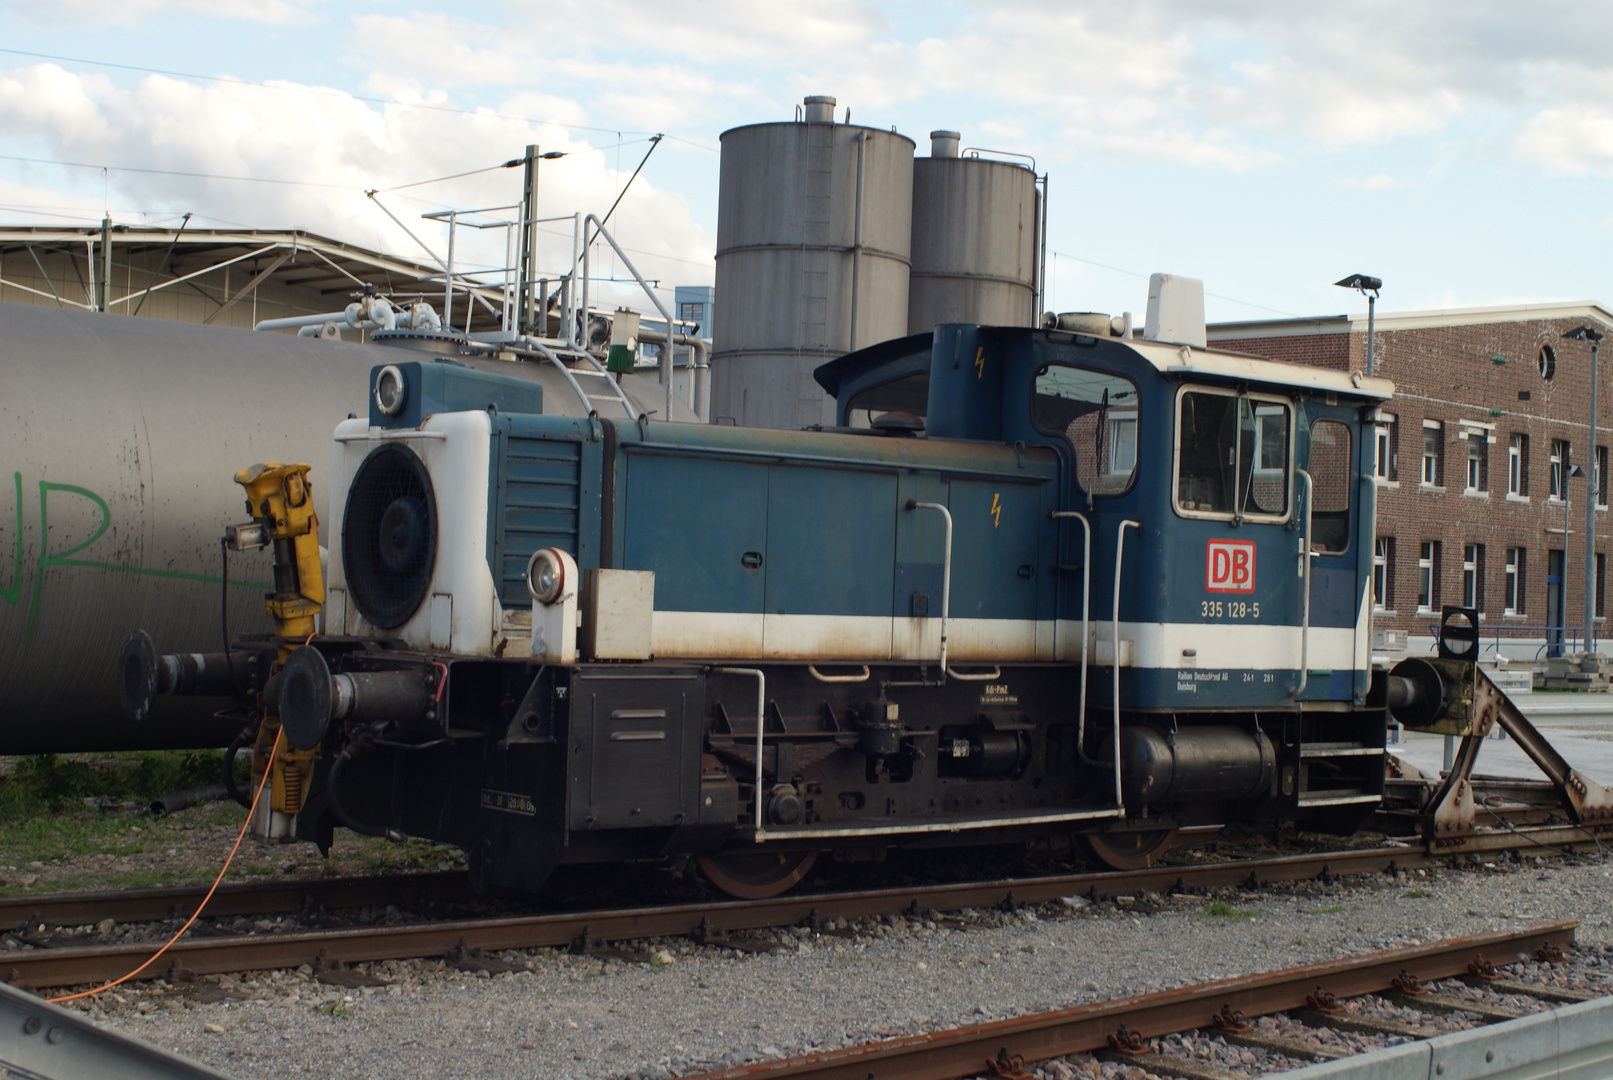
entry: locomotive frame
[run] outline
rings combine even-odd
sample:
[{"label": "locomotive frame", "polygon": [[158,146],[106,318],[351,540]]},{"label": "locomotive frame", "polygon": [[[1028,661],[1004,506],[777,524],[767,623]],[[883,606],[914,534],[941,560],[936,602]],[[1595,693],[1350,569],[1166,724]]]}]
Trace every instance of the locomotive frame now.
[{"label": "locomotive frame", "polygon": [[[774,895],[802,879],[817,856],[1078,835],[1103,863],[1144,864],[1177,840],[1239,821],[1350,833],[1378,807],[1384,779],[1385,679],[1371,673],[1369,596],[1374,499],[1369,431],[1388,381],[1163,343],[1044,330],[951,325],[844,356],[816,372],[837,403],[838,428],[792,431],[553,417],[501,408],[503,381],[444,360],[377,367],[370,416],[337,427],[332,464],[330,570],[319,636],[237,646],[230,671],[246,671],[258,770],[277,726],[308,759],[305,791],[278,801],[255,832],[330,844],[335,826],[440,839],[465,848],[476,884],[536,890],[563,863],[694,858],[718,887],[740,896]],[[125,693],[135,707],[161,690],[213,692],[146,648],[125,652]],[[487,399],[487,408],[446,410],[421,389],[447,385],[456,401]]]}]

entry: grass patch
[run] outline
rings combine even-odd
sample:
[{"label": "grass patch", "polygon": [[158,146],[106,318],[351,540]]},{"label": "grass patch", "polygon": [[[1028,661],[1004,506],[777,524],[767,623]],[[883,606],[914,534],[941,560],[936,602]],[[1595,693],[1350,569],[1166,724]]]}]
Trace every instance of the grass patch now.
[{"label": "grass patch", "polygon": [[1429,890],[1422,888],[1416,888],[1402,893],[1403,898],[1409,898],[1416,899],[1433,897],[1433,895]]},{"label": "grass patch", "polygon": [[1304,910],[1300,913],[1307,915],[1324,915],[1344,913],[1348,910],[1344,905],[1333,905],[1326,908],[1318,909],[1310,909]]},{"label": "grass patch", "polygon": [[1202,914],[1209,917],[1234,919],[1251,918],[1258,916],[1258,911],[1248,909],[1239,909],[1222,899],[1214,899],[1205,904]]},{"label": "grass patch", "polygon": [[836,962],[839,967],[846,968],[853,966],[859,961],[860,955],[853,953],[842,953],[836,957]]},{"label": "grass patch", "polygon": [[[20,864],[97,854],[134,855],[165,842],[167,830],[179,831],[181,826],[133,814],[89,808],[83,800],[100,797],[115,803],[132,803],[143,810],[152,799],[171,792],[218,782],[223,756],[220,751],[143,751],[70,756],[46,755],[17,758],[10,774],[0,778],[0,863]],[[235,819],[239,810],[232,805],[208,808],[206,821],[188,818],[189,825],[210,824],[220,811]]]}]

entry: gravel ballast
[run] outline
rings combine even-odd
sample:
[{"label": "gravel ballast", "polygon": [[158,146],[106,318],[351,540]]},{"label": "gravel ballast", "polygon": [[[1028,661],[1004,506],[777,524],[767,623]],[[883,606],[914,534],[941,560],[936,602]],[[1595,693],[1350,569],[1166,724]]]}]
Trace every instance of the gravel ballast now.
[{"label": "gravel ballast", "polygon": [[[299,1073],[353,1077],[662,1077],[1185,985],[1360,953],[1565,918],[1579,918],[1580,965],[1551,977],[1594,990],[1613,989],[1613,959],[1588,952],[1613,942],[1613,863],[1499,858],[1491,864],[1241,893],[1223,892],[1212,909],[1205,896],[1143,896],[1097,905],[1056,903],[1018,912],[965,912],[966,927],[897,917],[823,934],[801,928],[776,932],[779,947],[757,956],[672,938],[633,945],[658,957],[649,964],[571,955],[551,949],[499,955],[532,969],[492,976],[459,971],[437,960],[379,963],[362,969],[391,985],[350,988],[321,984],[310,970],[208,978],[187,986],[126,985],[80,1006],[113,1026],[247,1079]],[[1223,1065],[1251,1072],[1270,1067],[1234,1048],[1214,1051]]]}]

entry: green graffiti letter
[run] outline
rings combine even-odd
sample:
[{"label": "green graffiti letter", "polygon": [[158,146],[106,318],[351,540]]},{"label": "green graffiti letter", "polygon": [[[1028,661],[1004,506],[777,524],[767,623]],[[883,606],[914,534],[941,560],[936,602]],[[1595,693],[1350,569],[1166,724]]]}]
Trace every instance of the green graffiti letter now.
[{"label": "green graffiti letter", "polygon": [[[82,487],[39,481],[41,519],[40,549],[28,619],[24,631],[25,638],[31,636],[37,628],[44,573],[48,567],[60,565],[96,565],[80,560],[75,560],[68,557],[87,548],[101,538],[110,526],[110,508],[101,496]],[[49,554],[48,494],[52,491],[64,492],[85,497],[97,505],[101,513],[101,523],[89,538],[59,553]]]},{"label": "green graffiti letter", "polygon": [[21,578],[22,564],[21,538],[23,525],[22,479],[19,471],[14,476],[16,516],[16,534],[14,542],[14,566],[12,584],[10,588],[0,585],[0,598],[13,605],[20,601],[22,593],[22,582]]}]

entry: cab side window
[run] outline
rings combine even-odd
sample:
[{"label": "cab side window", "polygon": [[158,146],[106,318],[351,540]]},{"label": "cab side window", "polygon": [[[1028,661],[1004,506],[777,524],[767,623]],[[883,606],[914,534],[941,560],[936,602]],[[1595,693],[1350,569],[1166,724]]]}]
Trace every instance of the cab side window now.
[{"label": "cab side window", "polygon": [[1033,427],[1043,434],[1065,437],[1074,452],[1077,482],[1083,490],[1094,496],[1117,495],[1130,489],[1138,463],[1138,391],[1135,383],[1119,375],[1062,365],[1050,365],[1039,371],[1035,379],[1031,415]]},{"label": "cab side window", "polygon": [[1186,390],[1179,397],[1177,434],[1176,497],[1178,510],[1190,516],[1252,517],[1279,520],[1288,514],[1291,462],[1290,434],[1292,410],[1286,401],[1205,388]]},{"label": "cab side window", "polygon": [[1313,487],[1312,510],[1312,551],[1337,555],[1348,550],[1351,482],[1351,432],[1347,425],[1337,420],[1321,419],[1311,424],[1309,466]]}]

